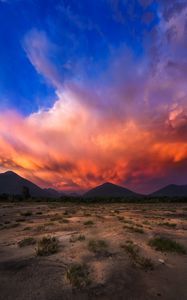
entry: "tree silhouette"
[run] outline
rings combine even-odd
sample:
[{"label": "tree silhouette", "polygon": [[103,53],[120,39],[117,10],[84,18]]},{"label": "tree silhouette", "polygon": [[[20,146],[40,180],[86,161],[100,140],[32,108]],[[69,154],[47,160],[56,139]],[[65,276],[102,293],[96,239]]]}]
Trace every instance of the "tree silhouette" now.
[{"label": "tree silhouette", "polygon": [[23,198],[26,199],[30,198],[30,192],[28,187],[27,186],[23,186],[22,193]]}]

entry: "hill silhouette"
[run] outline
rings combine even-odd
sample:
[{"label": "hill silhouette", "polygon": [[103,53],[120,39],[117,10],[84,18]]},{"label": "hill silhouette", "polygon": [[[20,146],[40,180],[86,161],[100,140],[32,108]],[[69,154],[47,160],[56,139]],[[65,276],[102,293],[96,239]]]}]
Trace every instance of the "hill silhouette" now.
[{"label": "hill silhouette", "polygon": [[17,195],[21,195],[23,190],[23,187],[28,187],[29,189],[30,195],[34,197],[50,197],[55,198],[60,196],[60,195],[56,190],[50,189],[43,189],[38,186],[30,181],[26,179],[11,171],[6,171],[8,172],[2,173],[0,175],[0,194]]},{"label": "hill silhouette", "polygon": [[179,185],[171,184],[158,190],[151,194],[151,196],[156,197],[158,196],[162,197],[166,196],[167,197],[187,197],[187,185]]},{"label": "hill silhouette", "polygon": [[105,198],[106,197],[120,198],[125,197],[136,197],[140,196],[140,195],[130,190],[118,185],[108,182],[105,183],[94,188],[93,188],[84,194],[84,197],[90,198],[99,197]]}]

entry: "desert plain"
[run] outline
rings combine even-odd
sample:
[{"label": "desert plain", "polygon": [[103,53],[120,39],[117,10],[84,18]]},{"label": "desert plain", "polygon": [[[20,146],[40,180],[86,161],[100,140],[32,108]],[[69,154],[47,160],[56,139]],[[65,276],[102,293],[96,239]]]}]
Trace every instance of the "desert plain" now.
[{"label": "desert plain", "polygon": [[183,300],[187,298],[187,204],[178,203],[138,204],[134,203],[96,204],[55,203],[39,202],[32,203],[26,202],[10,203],[0,202],[0,300],[33,300],[98,299],[150,300],[148,299]]}]

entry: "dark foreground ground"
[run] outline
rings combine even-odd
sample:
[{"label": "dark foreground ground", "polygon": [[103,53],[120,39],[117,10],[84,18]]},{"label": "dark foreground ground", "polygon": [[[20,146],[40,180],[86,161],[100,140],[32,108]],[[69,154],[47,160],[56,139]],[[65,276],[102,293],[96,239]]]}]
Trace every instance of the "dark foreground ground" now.
[{"label": "dark foreground ground", "polygon": [[[154,299],[181,300],[187,299],[187,255],[183,253],[187,247],[187,204],[99,204],[86,205],[43,203],[0,203],[0,300],[7,300],[17,299],[24,300],[32,300],[99,299],[112,299],[139,300]],[[39,241],[45,236],[57,238],[58,246],[55,253],[47,256],[41,256],[36,253]],[[163,237],[179,243],[183,248],[175,248],[176,252],[171,252],[170,245],[168,251],[158,251],[148,242],[156,237]],[[19,241],[25,241],[24,238],[31,238],[24,243],[20,245]],[[78,265],[78,272],[74,264]]]}]

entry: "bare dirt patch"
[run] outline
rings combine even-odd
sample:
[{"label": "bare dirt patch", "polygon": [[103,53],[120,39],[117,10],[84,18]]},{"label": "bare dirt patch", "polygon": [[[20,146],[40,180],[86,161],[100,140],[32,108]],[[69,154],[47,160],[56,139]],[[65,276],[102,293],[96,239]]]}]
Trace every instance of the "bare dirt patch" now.
[{"label": "bare dirt patch", "polygon": [[[187,206],[183,204],[102,204],[81,205],[58,203],[15,203],[10,204],[0,203],[0,300],[11,300],[15,299],[22,300],[28,299],[33,300],[38,299],[42,300],[81,299],[118,299],[135,300],[164,299],[168,300],[187,299],[187,257],[186,253],[187,247],[187,220],[186,216]],[[166,240],[168,249],[178,249],[180,244],[182,251],[158,251],[158,244],[166,247]],[[44,255],[36,256],[38,247],[42,250]]]}]

